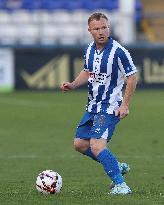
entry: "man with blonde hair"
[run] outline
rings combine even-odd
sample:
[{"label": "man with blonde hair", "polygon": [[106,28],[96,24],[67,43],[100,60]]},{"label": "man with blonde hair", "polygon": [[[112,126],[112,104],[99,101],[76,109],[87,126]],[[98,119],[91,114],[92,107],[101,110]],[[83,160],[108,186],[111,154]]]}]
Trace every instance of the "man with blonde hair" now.
[{"label": "man with blonde hair", "polygon": [[[110,192],[110,194],[129,194],[132,192],[125,182],[122,175],[130,169],[126,163],[119,163],[111,151],[107,146],[107,144],[111,138],[115,128],[121,119],[125,118],[129,113],[129,104],[136,87],[137,80],[136,79],[136,68],[128,51],[116,41],[111,38],[108,19],[103,13],[93,13],[88,20],[88,30],[91,34],[94,40],[93,42],[89,44],[86,50],[84,68],[73,82],[64,82],[61,86],[62,91],[66,91],[77,88],[87,82],[88,82],[88,103],[83,117],[78,125],[74,142],[74,146],[77,151],[99,162],[103,167],[106,173],[114,183],[114,186]],[[127,79],[124,96],[122,98],[122,90],[125,76]]]}]

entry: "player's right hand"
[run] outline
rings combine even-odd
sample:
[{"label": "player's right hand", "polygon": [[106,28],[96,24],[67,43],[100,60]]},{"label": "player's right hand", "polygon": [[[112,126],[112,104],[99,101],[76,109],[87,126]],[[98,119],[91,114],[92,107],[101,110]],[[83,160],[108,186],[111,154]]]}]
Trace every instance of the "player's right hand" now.
[{"label": "player's right hand", "polygon": [[61,91],[63,91],[64,92],[72,89],[72,83],[68,82],[64,82],[60,87]]}]

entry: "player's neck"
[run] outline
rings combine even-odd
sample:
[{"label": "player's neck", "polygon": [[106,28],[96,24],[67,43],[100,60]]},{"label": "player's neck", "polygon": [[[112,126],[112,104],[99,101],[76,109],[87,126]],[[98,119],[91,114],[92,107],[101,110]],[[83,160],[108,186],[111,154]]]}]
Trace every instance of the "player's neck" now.
[{"label": "player's neck", "polygon": [[100,51],[105,47],[105,44],[96,44],[96,49]]}]

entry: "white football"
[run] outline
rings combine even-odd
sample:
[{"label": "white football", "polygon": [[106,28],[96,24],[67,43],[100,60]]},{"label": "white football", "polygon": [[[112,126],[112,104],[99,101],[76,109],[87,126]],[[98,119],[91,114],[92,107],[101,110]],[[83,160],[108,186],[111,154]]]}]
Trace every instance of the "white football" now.
[{"label": "white football", "polygon": [[47,194],[55,194],[60,192],[62,187],[62,177],[56,172],[52,170],[44,170],[46,171],[42,171],[37,177],[36,182],[36,188],[40,193]]}]

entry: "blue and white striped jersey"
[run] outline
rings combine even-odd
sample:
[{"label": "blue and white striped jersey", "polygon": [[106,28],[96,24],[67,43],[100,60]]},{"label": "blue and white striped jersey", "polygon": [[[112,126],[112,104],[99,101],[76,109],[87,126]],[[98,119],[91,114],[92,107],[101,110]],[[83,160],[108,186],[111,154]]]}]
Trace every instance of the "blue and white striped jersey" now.
[{"label": "blue and white striped jersey", "polygon": [[136,68],[128,51],[123,47],[116,41],[110,38],[103,50],[97,51],[95,42],[90,43],[86,51],[85,56],[85,61],[84,70],[89,72],[88,87],[88,103],[86,109],[88,112],[97,113],[101,112],[104,113],[113,114],[115,110],[119,107],[123,99],[122,94],[122,90],[124,82],[124,78],[133,74],[137,72]]}]

